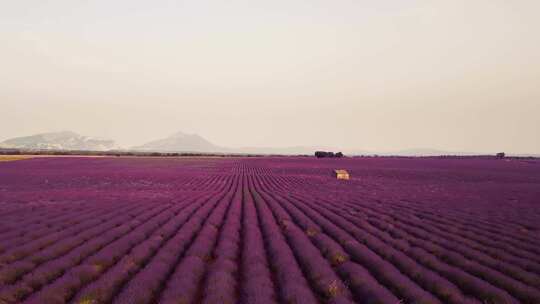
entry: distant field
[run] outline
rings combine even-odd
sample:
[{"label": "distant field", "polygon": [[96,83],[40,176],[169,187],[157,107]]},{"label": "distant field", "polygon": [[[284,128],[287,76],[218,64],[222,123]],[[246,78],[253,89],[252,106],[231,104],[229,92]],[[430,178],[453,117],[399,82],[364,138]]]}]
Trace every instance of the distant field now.
[{"label": "distant field", "polygon": [[[306,158],[104,158],[49,157],[0,163],[0,303],[392,303],[491,303],[540,303],[540,162],[536,160],[503,159],[369,158],[322,159]],[[347,169],[352,179],[338,181],[332,174],[334,169]]]},{"label": "distant field", "polygon": [[30,157],[28,156],[24,156],[6,155],[0,155],[0,162],[8,161],[12,161],[26,159]]}]

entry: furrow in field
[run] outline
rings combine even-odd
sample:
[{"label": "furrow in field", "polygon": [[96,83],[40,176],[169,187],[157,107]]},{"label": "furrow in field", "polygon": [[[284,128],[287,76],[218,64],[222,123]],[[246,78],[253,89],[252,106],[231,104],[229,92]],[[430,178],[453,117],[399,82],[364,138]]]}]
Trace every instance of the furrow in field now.
[{"label": "furrow in field", "polygon": [[444,213],[444,217],[439,216],[442,213],[432,212],[427,212],[418,208],[414,208],[401,205],[396,206],[396,208],[401,209],[412,209],[416,213],[416,217],[420,215],[422,219],[430,220],[433,224],[437,225],[450,226],[455,233],[473,236],[482,237],[486,240],[492,240],[493,243],[509,248],[516,248],[527,253],[530,256],[540,263],[540,247],[529,239],[521,239],[520,236],[515,234],[511,235],[504,231],[494,231],[488,227],[480,227],[476,225],[474,220],[469,221],[465,221],[457,217],[452,217]]},{"label": "furrow in field", "polygon": [[[416,247],[412,247],[410,251],[403,251],[403,253],[410,256],[412,252],[420,251],[415,255],[415,261],[434,271],[447,280],[459,287],[466,295],[474,297],[481,301],[492,301],[504,303],[519,303],[516,299],[506,292],[458,268],[448,265],[434,256]],[[373,248],[378,248],[374,240],[370,238],[360,229],[334,212],[321,206],[312,203],[308,205],[311,209],[316,210],[333,221],[340,226],[347,227],[347,230],[351,231],[355,234],[359,241],[365,242],[369,242]],[[386,248],[379,248],[379,253],[389,258],[393,257],[386,253]],[[379,238],[383,237],[379,234]]]},{"label": "furrow in field", "polygon": [[327,303],[353,303],[352,296],[345,284],[332,267],[330,261],[326,260],[321,254],[318,248],[312,244],[307,235],[299,228],[288,214],[275,202],[273,198],[265,194],[258,183],[257,178],[255,178],[255,187],[254,192],[256,196],[260,198],[260,202],[265,205],[260,207],[266,209],[266,212],[270,212],[279,224],[289,246],[292,250],[301,268],[312,288],[318,295],[321,300]]},{"label": "furrow in field", "polygon": [[[435,285],[426,279],[417,277],[412,277],[420,282],[415,282],[400,271],[404,269],[405,262],[407,266],[416,265],[413,261],[407,261],[393,265],[400,255],[393,260],[387,261],[382,258],[388,258],[388,254],[382,257],[376,255],[389,249],[388,247],[378,248],[375,250],[354,239],[355,231],[350,227],[346,226],[342,228],[338,227],[340,219],[332,218],[328,219],[315,211],[308,209],[297,200],[297,201],[284,203],[283,205],[294,206],[298,209],[297,215],[302,213],[306,215],[308,219],[314,221],[322,230],[324,234],[328,234],[338,244],[342,247],[353,262],[359,264],[367,269],[375,279],[370,285],[376,286],[380,284],[389,290],[399,298],[408,301],[415,301],[415,303],[436,303],[441,302],[425,290],[433,291],[442,299],[453,298],[454,303],[466,303],[471,302],[458,292],[454,295],[448,295],[448,290],[452,291],[452,285],[443,286],[444,280],[439,279],[439,285]],[[417,274],[421,274],[433,279],[437,279],[437,276],[421,268],[419,269],[412,268],[410,271]],[[316,234],[317,232],[310,232]]]},{"label": "furrow in field", "polygon": [[253,198],[250,192],[247,178],[243,172],[242,189],[242,202],[243,206],[242,215],[242,237],[241,268],[240,299],[245,303],[250,303],[271,304],[276,303],[279,295],[277,281],[274,274],[270,268],[270,263],[271,257],[269,251],[265,246],[260,219],[254,204]]},{"label": "furrow in field", "polygon": [[163,204],[162,209],[156,212],[152,213],[140,223],[136,223],[127,233],[83,260],[80,264],[72,266],[68,269],[58,278],[44,286],[23,302],[25,303],[47,303],[66,302],[70,300],[83,285],[92,280],[111,267],[125,254],[138,243],[147,238],[150,234],[173,216],[175,211],[182,207],[179,205]]},{"label": "furrow in field", "polygon": [[[393,219],[391,225],[403,230],[412,229],[416,235],[420,235],[423,238],[443,247],[449,252],[456,252],[462,255],[468,259],[473,260],[494,270],[499,271],[513,278],[531,286],[531,287],[540,286],[540,276],[533,272],[529,272],[529,268],[533,270],[540,266],[533,262],[514,257],[507,254],[503,251],[487,247],[478,248],[478,244],[469,240],[465,240],[432,225],[426,225],[422,222],[415,222],[413,217],[408,216],[404,214],[388,214],[380,210],[378,214],[385,214]],[[364,207],[365,212],[375,212]],[[346,210],[342,210],[343,214],[347,214]]]},{"label": "furrow in field", "polygon": [[[524,268],[524,270],[532,272],[539,276],[540,272],[540,263],[534,259],[534,254],[522,250],[518,248],[506,246],[499,246],[493,242],[493,238],[487,238],[480,236],[476,233],[468,233],[455,230],[451,222],[440,223],[444,220],[439,216],[433,223],[431,218],[424,217],[419,218],[413,214],[407,213],[401,213],[398,216],[385,210],[380,210],[377,214],[391,217],[398,222],[402,222],[406,225],[421,225],[421,228],[431,231],[445,231],[445,235],[456,238],[458,237],[477,248],[483,253],[491,252],[498,259],[506,259],[510,265],[517,265]],[[353,208],[363,208],[363,210],[375,210],[368,204],[351,204],[345,203]],[[418,219],[418,224],[414,223],[411,219]],[[446,231],[452,231],[448,234]],[[461,244],[464,242],[456,242]]]},{"label": "furrow in field", "polygon": [[[0,286],[7,284],[13,284],[22,276],[38,267],[45,262],[58,258],[68,253],[72,250],[104,232],[117,226],[122,224],[125,219],[125,210],[121,210],[106,216],[102,217],[86,230],[83,230],[79,233],[64,239],[48,247],[36,251],[25,258],[4,266],[0,271]],[[138,214],[138,209],[146,210],[148,208],[143,205],[131,209],[130,213],[133,217]]]},{"label": "furrow in field", "polygon": [[433,242],[431,237],[421,238],[426,235],[420,233],[422,230],[406,225],[396,225],[395,221],[388,223],[381,220],[376,220],[375,215],[368,217],[368,221],[378,228],[409,242],[413,246],[424,249],[449,265],[456,267],[486,281],[508,292],[525,303],[536,303],[540,301],[540,293],[532,287],[515,280],[501,273],[497,270],[486,267],[478,263],[473,260],[469,260],[459,253],[453,251],[451,246],[448,248],[441,247]]},{"label": "furrow in field", "polygon": [[166,286],[163,290],[159,299],[159,303],[170,303],[172,304],[180,302],[191,303],[200,303],[202,299],[203,291],[201,287],[208,269],[209,265],[213,263],[215,258],[214,252],[214,248],[218,239],[221,234],[223,222],[226,215],[230,209],[235,192],[238,191],[238,177],[233,182],[233,187],[222,200],[222,202],[216,206],[206,221],[202,228],[197,234],[192,244],[190,245],[180,263],[176,266],[173,272],[168,278]]},{"label": "furrow in field", "polygon": [[291,249],[288,245],[278,225],[270,212],[266,207],[259,196],[257,196],[253,190],[253,184],[251,178],[248,178],[248,186],[256,209],[269,259],[269,263],[274,274],[273,276],[278,292],[278,300],[284,303],[315,303],[319,302],[317,295],[313,293]]},{"label": "furrow in field", "polygon": [[72,222],[77,224],[66,227],[55,233],[49,234],[18,246],[11,248],[0,255],[0,265],[6,265],[22,259],[39,250],[43,250],[60,242],[67,237],[75,236],[87,229],[101,222],[100,217],[105,216],[106,220],[111,217],[107,214],[109,210],[102,210],[90,217],[88,216],[84,216],[80,217],[76,215]]},{"label": "furrow in field", "polygon": [[106,207],[100,206],[84,211],[64,211],[58,216],[51,216],[47,214],[41,214],[27,213],[26,217],[26,221],[22,221],[18,223],[18,228],[0,236],[0,252],[4,252],[10,249],[51,234],[59,232],[88,219],[92,219],[99,215],[107,212],[111,212],[122,207],[120,206],[116,206]]},{"label": "furrow in field", "polygon": [[243,183],[242,174],[237,174],[238,178],[236,189],[215,247],[212,254],[213,258],[209,266],[205,276],[201,281],[201,303],[236,303],[240,300],[238,294],[240,273],[239,264],[241,236],[242,203]]},{"label": "furrow in field", "polygon": [[155,215],[160,213],[171,206],[166,205],[156,205],[151,207],[147,210],[133,218],[126,212],[124,223],[120,224],[109,231],[85,243],[61,258],[47,262],[22,277],[20,281],[13,285],[7,286],[0,291],[0,299],[4,300],[10,303],[18,302],[34,292],[39,290],[43,287],[61,276],[72,267],[78,265],[87,257],[93,254],[109,244],[119,239],[140,225],[151,219]]},{"label": "furrow in field", "polygon": [[146,266],[153,256],[159,252],[166,242],[172,238],[181,228],[189,218],[193,214],[205,204],[210,199],[210,195],[203,195],[200,197],[191,199],[180,209],[176,211],[174,216],[156,230],[142,242],[136,245],[115,264],[92,282],[87,282],[72,299],[72,303],[87,303],[85,302],[109,303],[114,298],[127,282]]},{"label": "furrow in field", "polygon": [[[393,252],[387,247],[383,246],[379,243],[376,251],[386,253],[382,257],[387,259],[422,287],[433,293],[446,302],[451,303],[475,303],[475,301],[465,297],[457,287],[438,275],[424,268],[411,259],[399,252]],[[335,266],[348,260],[348,255],[344,253],[342,247],[335,241],[327,236],[322,228],[308,217],[305,214],[297,205],[294,200],[288,200],[284,198],[278,199],[286,210],[293,216],[296,223],[300,223],[312,240],[321,243],[321,250]],[[372,279],[373,283],[369,284],[376,286],[376,280]],[[364,293],[373,294],[369,290]],[[333,247],[333,251],[328,249]]]},{"label": "furrow in field", "polygon": [[[158,300],[164,287],[175,268],[181,261],[187,249],[194,241],[196,237],[208,219],[213,210],[218,204],[222,204],[227,193],[212,196],[208,202],[194,213],[175,235],[165,243],[165,244],[140,271],[127,282],[114,298],[114,303],[131,303],[136,299],[141,303],[151,303]],[[231,188],[233,183],[230,183]]]},{"label": "furrow in field", "polygon": [[[444,213],[448,219],[461,221],[465,220],[467,224],[471,224],[483,230],[491,231],[496,234],[500,234],[507,235],[511,237],[516,237],[523,242],[533,241],[534,239],[523,232],[528,223],[536,223],[538,218],[526,220],[527,215],[519,214],[519,219],[514,219],[511,213],[515,213],[515,210],[502,209],[500,214],[492,214],[494,213],[485,214],[481,211],[475,212],[451,209],[446,206],[439,206],[436,208],[427,204],[408,200],[401,200],[406,203],[403,205],[413,206],[421,210],[423,210],[436,215],[444,211]],[[479,223],[483,224],[482,226],[478,226]],[[516,232],[520,234],[515,235]]]}]

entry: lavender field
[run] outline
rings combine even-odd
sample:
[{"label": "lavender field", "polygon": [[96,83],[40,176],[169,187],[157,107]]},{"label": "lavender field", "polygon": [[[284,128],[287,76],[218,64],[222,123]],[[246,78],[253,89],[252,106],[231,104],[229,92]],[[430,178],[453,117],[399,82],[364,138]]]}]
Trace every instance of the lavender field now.
[{"label": "lavender field", "polygon": [[[51,157],[0,162],[0,303],[298,303],[453,303],[540,303],[540,161],[519,159],[365,158],[324,159],[283,157],[278,158],[58,158]],[[332,174],[333,169],[348,169],[352,179],[338,181]]]}]

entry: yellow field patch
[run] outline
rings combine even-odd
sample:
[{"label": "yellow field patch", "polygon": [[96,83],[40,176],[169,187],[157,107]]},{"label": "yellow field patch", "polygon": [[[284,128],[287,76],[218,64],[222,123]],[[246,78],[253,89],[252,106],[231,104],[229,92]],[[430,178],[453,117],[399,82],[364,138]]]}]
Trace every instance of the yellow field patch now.
[{"label": "yellow field patch", "polygon": [[0,155],[0,162],[7,161],[13,161],[25,159],[30,158],[30,156],[26,156],[12,155]]}]

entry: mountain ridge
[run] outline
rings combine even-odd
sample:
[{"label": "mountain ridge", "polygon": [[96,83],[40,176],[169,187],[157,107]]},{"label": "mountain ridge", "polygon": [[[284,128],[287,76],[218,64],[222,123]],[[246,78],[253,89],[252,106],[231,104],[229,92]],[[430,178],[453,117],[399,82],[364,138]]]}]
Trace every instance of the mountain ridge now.
[{"label": "mountain ridge", "polygon": [[[168,152],[242,154],[287,155],[312,155],[316,150],[342,152],[347,155],[368,155],[391,156],[428,156],[451,155],[461,156],[474,155],[485,155],[488,153],[481,153],[449,151],[427,148],[406,149],[387,152],[353,149],[341,149],[334,147],[312,146],[272,147],[243,147],[233,148],[216,145],[198,134],[191,134],[178,131],[166,137],[150,141],[140,145],[127,148],[119,148],[113,140],[92,138],[87,136],[83,136],[71,131],[42,133],[26,136],[11,138],[0,142],[0,148],[9,149],[48,150],[106,151],[111,150],[149,152]],[[539,156],[538,154],[516,153],[509,153],[509,156]],[[493,154],[500,151],[494,151]]]},{"label": "mountain ridge", "polygon": [[83,136],[71,131],[62,131],[58,132],[51,132],[11,138],[0,142],[0,148],[39,150],[82,150],[103,151],[110,150],[115,148],[115,143],[113,140],[92,138],[93,137]]},{"label": "mountain ridge", "polygon": [[222,152],[227,149],[213,144],[198,134],[190,134],[182,132],[176,132],[170,136],[145,143],[141,145],[132,147],[131,150],[138,151],[167,152]]}]

